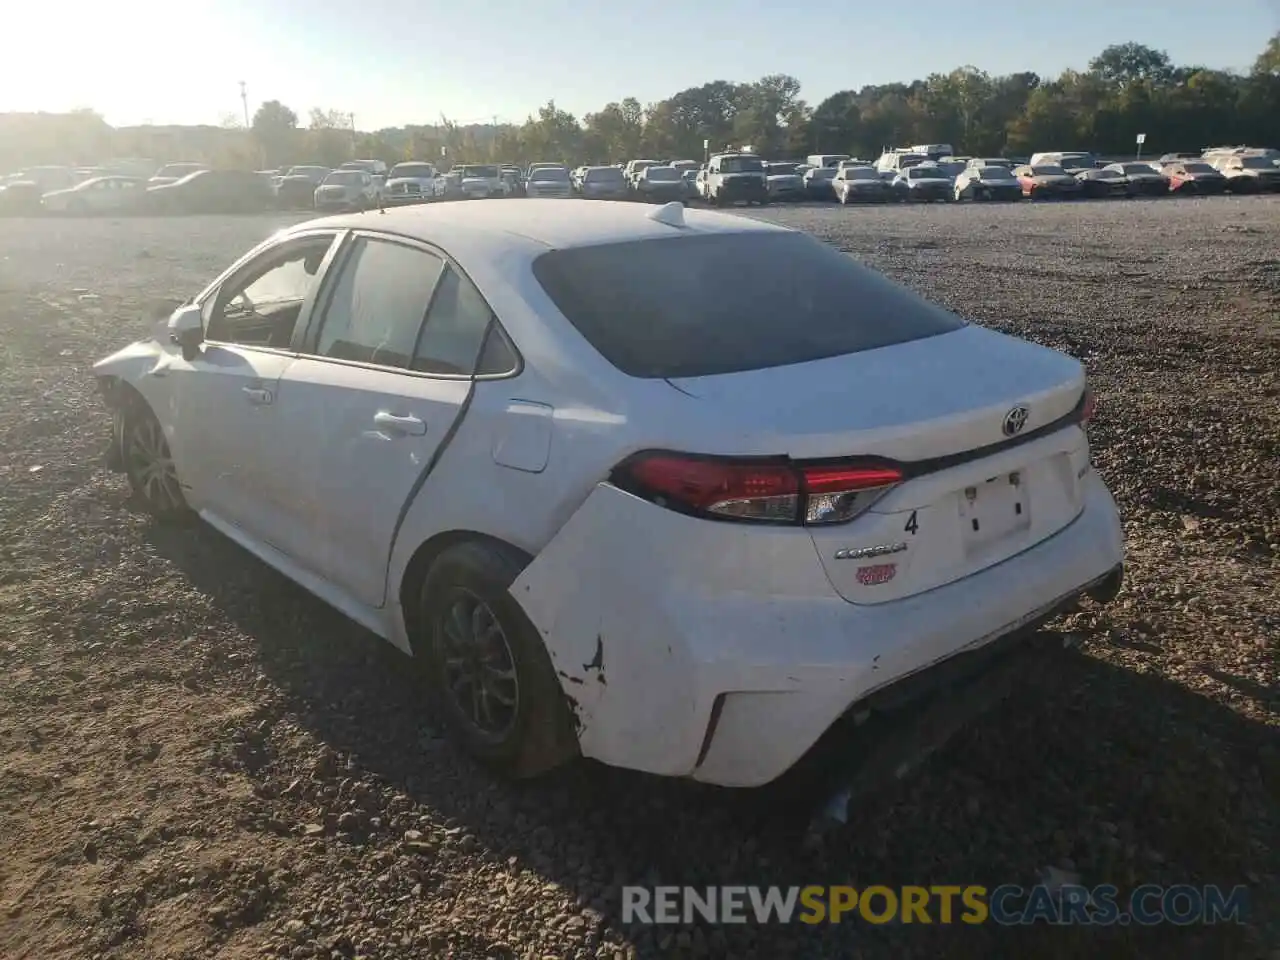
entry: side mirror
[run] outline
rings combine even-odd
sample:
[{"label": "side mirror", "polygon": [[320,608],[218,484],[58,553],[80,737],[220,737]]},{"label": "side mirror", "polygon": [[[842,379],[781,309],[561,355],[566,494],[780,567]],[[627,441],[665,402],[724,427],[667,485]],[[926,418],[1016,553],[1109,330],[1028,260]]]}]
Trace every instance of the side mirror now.
[{"label": "side mirror", "polygon": [[180,347],[185,360],[191,361],[198,355],[200,346],[203,342],[203,325],[201,307],[194,305],[185,305],[174,311],[169,318],[168,327],[170,342]]}]

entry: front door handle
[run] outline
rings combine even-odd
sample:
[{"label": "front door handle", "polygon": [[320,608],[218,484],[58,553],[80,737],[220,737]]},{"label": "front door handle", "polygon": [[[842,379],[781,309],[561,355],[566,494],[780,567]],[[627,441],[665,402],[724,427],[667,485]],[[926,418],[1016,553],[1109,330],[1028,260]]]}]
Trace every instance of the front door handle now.
[{"label": "front door handle", "polygon": [[400,416],[384,411],[380,411],[374,415],[374,424],[380,430],[392,433],[407,435],[425,435],[427,428],[425,422],[414,415]]},{"label": "front door handle", "polygon": [[271,404],[273,400],[273,395],[271,391],[265,388],[243,387],[242,390],[248,399],[250,403],[257,405],[264,405]]}]

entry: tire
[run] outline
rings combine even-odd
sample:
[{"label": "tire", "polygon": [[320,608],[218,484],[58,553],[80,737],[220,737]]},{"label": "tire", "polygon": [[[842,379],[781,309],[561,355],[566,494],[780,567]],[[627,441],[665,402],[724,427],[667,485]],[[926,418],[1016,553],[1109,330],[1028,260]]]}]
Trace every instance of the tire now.
[{"label": "tire", "polygon": [[[423,583],[420,600],[423,637],[416,644],[422,649],[428,682],[450,731],[466,753],[500,775],[518,779],[537,776],[579,755],[572,714],[539,634],[508,590],[528,561],[518,550],[497,542],[468,541],[446,549],[433,563]],[[475,676],[482,677],[477,698]],[[476,627],[486,636],[476,638]]]},{"label": "tire", "polygon": [[162,426],[146,402],[137,394],[126,394],[121,406],[117,409],[115,419],[116,441],[121,457],[121,465],[133,491],[151,514],[162,520],[175,521],[189,518],[191,511],[185,500]]}]

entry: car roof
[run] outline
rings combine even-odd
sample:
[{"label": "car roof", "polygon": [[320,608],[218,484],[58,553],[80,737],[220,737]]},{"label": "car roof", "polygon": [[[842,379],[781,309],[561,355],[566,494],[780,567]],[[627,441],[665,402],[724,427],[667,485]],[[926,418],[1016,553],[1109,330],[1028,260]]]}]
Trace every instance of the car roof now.
[{"label": "car roof", "polygon": [[437,244],[460,258],[522,252],[531,257],[546,250],[685,236],[692,234],[789,232],[785,227],[752,219],[696,209],[683,209],[684,228],[677,228],[656,221],[649,216],[658,207],[622,201],[541,200],[527,203],[511,201],[428,204],[391,208],[380,214],[344,214],[298,224],[290,232],[321,226],[382,231]]}]

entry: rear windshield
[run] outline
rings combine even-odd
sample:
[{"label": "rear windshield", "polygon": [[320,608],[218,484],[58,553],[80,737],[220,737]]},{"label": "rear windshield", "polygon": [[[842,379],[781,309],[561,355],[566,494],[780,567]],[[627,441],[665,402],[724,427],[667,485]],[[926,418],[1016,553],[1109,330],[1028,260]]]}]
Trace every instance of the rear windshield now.
[{"label": "rear windshield", "polygon": [[624,172],[615,167],[590,168],[584,175],[584,181],[593,183],[600,182],[606,182],[611,183],[624,181]]},{"label": "rear windshield", "polygon": [[652,166],[645,169],[644,174],[645,178],[651,181],[674,181],[681,178],[680,172],[674,168],[667,166]]},{"label": "rear windshield", "polygon": [[465,165],[461,168],[462,176],[471,178],[488,179],[496,179],[500,178],[499,169],[495,166],[483,166]]},{"label": "rear windshield", "polygon": [[768,368],[858,352],[949,332],[964,326],[964,321],[808,234],[752,232],[637,241],[551,251],[536,258],[532,271],[556,305],[592,346],[624,374],[641,378],[692,377]]},{"label": "rear windshield", "polygon": [[794,175],[797,171],[797,164],[789,163],[767,163],[766,170],[769,176],[786,175]]},{"label": "rear windshield", "polygon": [[1187,173],[1213,173],[1217,172],[1213,167],[1206,163],[1185,163],[1182,167]]},{"label": "rear windshield", "polygon": [[845,167],[843,170],[843,178],[847,180],[870,180],[879,179],[880,175],[874,168],[868,167]]},{"label": "rear windshield", "polygon": [[569,178],[569,174],[564,168],[554,167],[536,169],[531,173],[529,179],[535,182],[568,182]]}]

